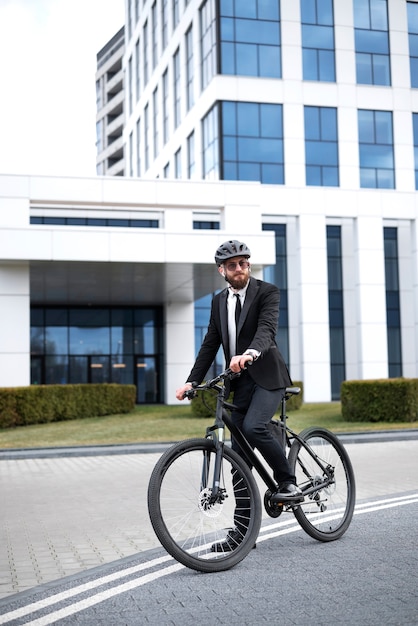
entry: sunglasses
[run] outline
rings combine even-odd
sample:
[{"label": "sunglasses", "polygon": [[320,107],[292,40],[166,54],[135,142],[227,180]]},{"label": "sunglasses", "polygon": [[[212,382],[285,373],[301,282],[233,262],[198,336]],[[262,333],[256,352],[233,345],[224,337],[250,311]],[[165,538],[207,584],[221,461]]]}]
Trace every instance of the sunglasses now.
[{"label": "sunglasses", "polygon": [[234,271],[237,267],[238,266],[243,269],[247,269],[250,265],[251,264],[247,261],[245,260],[241,260],[237,262],[230,262],[224,265],[228,271]]}]

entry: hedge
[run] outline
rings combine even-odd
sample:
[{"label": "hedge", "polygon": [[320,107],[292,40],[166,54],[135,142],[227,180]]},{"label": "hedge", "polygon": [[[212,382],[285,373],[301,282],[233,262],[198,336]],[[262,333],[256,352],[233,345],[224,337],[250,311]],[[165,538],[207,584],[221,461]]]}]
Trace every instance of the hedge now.
[{"label": "hedge", "polygon": [[418,379],[394,378],[390,379],[364,380],[360,381],[356,380],[344,381],[341,386],[341,411],[343,419],[347,421],[394,422],[412,422],[418,420]]},{"label": "hedge", "polygon": [[[207,418],[208,417],[214,417],[216,406],[216,393],[209,391],[201,392],[191,401],[193,415],[197,417]],[[286,410],[297,410],[303,405],[303,382],[294,382],[293,386],[301,388],[301,392],[297,395],[292,396],[286,403]],[[233,403],[233,393],[228,397],[228,402]]]},{"label": "hedge", "polygon": [[135,408],[136,390],[135,385],[101,384],[80,384],[78,385],[33,385],[26,387],[0,388],[0,428],[5,428],[91,417],[130,412]]}]

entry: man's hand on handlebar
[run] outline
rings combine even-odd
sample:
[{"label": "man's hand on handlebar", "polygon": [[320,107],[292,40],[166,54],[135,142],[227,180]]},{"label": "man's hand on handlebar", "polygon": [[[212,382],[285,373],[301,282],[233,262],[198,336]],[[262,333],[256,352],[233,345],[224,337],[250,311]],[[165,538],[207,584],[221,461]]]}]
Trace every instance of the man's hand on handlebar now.
[{"label": "man's hand on handlebar", "polygon": [[192,384],[190,383],[186,383],[186,384],[176,390],[176,398],[179,400],[183,400],[187,397],[185,393],[191,390],[192,390]]},{"label": "man's hand on handlebar", "polygon": [[247,365],[251,365],[253,361],[253,357],[249,354],[243,354],[237,355],[232,357],[229,367],[234,373],[238,373],[247,367]]}]

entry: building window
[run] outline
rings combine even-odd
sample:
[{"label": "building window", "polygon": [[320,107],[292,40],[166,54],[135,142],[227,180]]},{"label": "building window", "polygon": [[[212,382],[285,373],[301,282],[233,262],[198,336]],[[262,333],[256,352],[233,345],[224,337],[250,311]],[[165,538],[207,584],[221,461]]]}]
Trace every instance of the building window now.
[{"label": "building window", "polygon": [[174,160],[175,176],[176,179],[180,179],[182,178],[181,157],[181,148],[179,148],[176,152],[174,156]]},{"label": "building window", "polygon": [[202,89],[205,89],[217,72],[216,55],[216,26],[214,0],[206,0],[200,9],[201,52],[201,64],[202,62],[201,73]]},{"label": "building window", "polygon": [[387,0],[353,0],[355,33],[357,84],[391,85],[390,72],[390,60],[387,5]]},{"label": "building window", "polygon": [[141,175],[141,121],[139,118],[136,123],[136,143],[137,165],[137,176],[140,177]]},{"label": "building window", "polygon": [[203,160],[203,179],[213,179],[217,180],[220,178],[219,171],[219,136],[218,105],[215,105],[203,119],[202,124]]},{"label": "building window", "polygon": [[133,133],[132,131],[129,135],[129,177],[133,177],[134,174],[133,169]]},{"label": "building window", "polygon": [[330,342],[331,393],[332,401],[339,400],[341,384],[345,379],[345,346],[344,331],[343,288],[341,226],[327,226],[326,232],[327,236],[328,291],[329,324]]},{"label": "building window", "polygon": [[200,220],[194,220],[193,223],[193,229],[198,230],[219,230],[220,228],[220,224],[218,221]]},{"label": "building window", "polygon": [[164,167],[163,174],[164,178],[169,178],[170,176],[170,163],[168,162]]},{"label": "building window", "polygon": [[386,289],[387,342],[388,342],[388,370],[390,378],[402,376],[401,320],[400,303],[399,274],[399,263],[397,233],[397,229],[385,227],[384,232],[385,275]]},{"label": "building window", "polygon": [[186,34],[186,106],[188,111],[193,107],[194,103],[194,77],[193,54],[193,30],[191,26]]},{"label": "building window", "polygon": [[387,111],[358,110],[360,168],[360,186],[363,188],[380,188],[395,189],[394,155],[392,121],[392,113]]},{"label": "building window", "polygon": [[163,99],[163,140],[165,145],[168,140],[169,136],[169,119],[168,96],[168,89],[169,91],[168,82],[168,69],[166,69],[162,77]]},{"label": "building window", "polygon": [[338,147],[337,112],[336,108],[304,106],[305,140],[306,168],[306,185],[321,186],[339,186]]},{"label": "building window", "polygon": [[138,40],[135,45],[135,62],[136,84],[136,101],[138,101],[140,96],[140,47],[139,40]]},{"label": "building window", "polygon": [[144,151],[145,167],[145,171],[147,171],[149,167],[150,159],[150,139],[149,116],[149,105],[147,104],[144,110]]},{"label": "building window", "polygon": [[102,119],[96,122],[96,143],[97,153],[101,152],[104,148],[104,135],[103,130],[104,120]]},{"label": "building window", "polygon": [[413,113],[413,127],[414,147],[414,151],[415,171],[415,189],[418,190],[418,113]]},{"label": "building window", "polygon": [[267,2],[263,0],[254,0],[250,2],[232,2],[228,0],[220,0],[220,70],[222,74],[281,78],[281,50],[279,2]]},{"label": "building window", "polygon": [[161,36],[162,44],[162,51],[167,47],[168,39],[168,0],[161,0],[161,30],[162,38]]},{"label": "building window", "polygon": [[335,69],[335,54],[334,31],[333,5],[332,0],[301,0],[302,43],[303,65],[303,80],[324,81],[335,82],[336,78]]},{"label": "building window", "polygon": [[128,61],[127,84],[128,82],[128,105],[129,115],[133,114],[132,113],[133,107],[133,74],[132,57],[130,57]]},{"label": "building window", "polygon": [[282,118],[282,106],[277,104],[266,104],[224,101],[222,105],[222,180],[253,180],[268,184],[284,184],[284,177],[283,125]]},{"label": "building window", "polygon": [[158,87],[156,87],[153,93],[153,132],[154,160],[158,156],[159,150],[159,123],[158,119],[159,115],[158,90]]},{"label": "building window", "polygon": [[30,224],[35,225],[43,224],[46,225],[83,226],[94,227],[111,227],[134,228],[159,228],[159,219],[134,219],[112,218],[95,218],[73,217],[58,217],[30,216]]},{"label": "building window", "polygon": [[418,87],[418,4],[415,2],[407,2],[408,29],[409,43],[410,67],[410,75],[411,87],[416,88]]},{"label": "building window", "polygon": [[177,128],[179,126],[181,118],[181,101],[180,94],[181,96],[180,83],[180,51],[178,48],[174,55],[173,60],[173,93],[174,115],[174,128]]},{"label": "building window", "polygon": [[179,0],[172,0],[172,8],[173,26],[173,30],[176,28],[179,22]]},{"label": "building window", "polygon": [[155,1],[152,7],[152,64],[153,70],[156,66],[158,61],[158,21],[157,4]]},{"label": "building window", "polygon": [[187,170],[188,178],[190,179],[194,178],[195,170],[195,135],[193,131],[187,138]]},{"label": "building window", "polygon": [[273,231],[275,235],[276,263],[272,266],[264,268],[263,279],[277,286],[280,290],[280,310],[277,337],[277,342],[284,359],[288,365],[290,361],[289,354],[289,324],[288,301],[287,264],[287,236],[285,224],[270,224],[266,223],[262,225],[263,231]]},{"label": "building window", "polygon": [[143,88],[145,88],[148,82],[149,75],[148,64],[148,22],[145,22],[143,29]]}]

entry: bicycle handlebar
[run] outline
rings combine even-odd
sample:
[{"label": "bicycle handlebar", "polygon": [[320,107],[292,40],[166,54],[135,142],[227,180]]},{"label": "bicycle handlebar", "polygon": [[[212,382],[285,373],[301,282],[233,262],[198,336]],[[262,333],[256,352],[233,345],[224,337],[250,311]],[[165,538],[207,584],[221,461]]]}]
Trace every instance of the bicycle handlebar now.
[{"label": "bicycle handlebar", "polygon": [[217,384],[223,380],[229,379],[230,380],[240,376],[242,372],[235,373],[229,368],[228,368],[215,377],[201,384],[195,382],[191,382],[192,388],[184,393],[184,398],[192,399],[197,395],[197,391],[200,391],[208,389],[215,388]]}]

